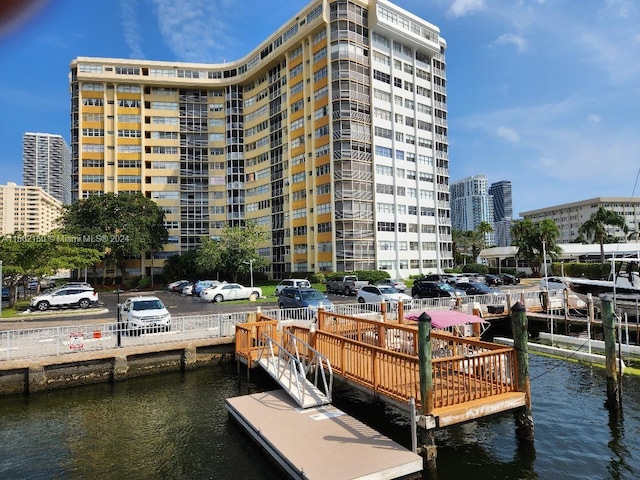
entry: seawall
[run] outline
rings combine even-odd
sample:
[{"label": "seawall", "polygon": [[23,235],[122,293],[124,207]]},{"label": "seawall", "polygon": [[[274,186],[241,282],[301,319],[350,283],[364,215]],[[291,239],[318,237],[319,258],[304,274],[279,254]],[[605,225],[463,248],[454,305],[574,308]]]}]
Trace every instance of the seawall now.
[{"label": "seawall", "polygon": [[92,352],[78,352],[61,356],[42,357],[34,360],[26,359],[0,362],[0,395],[23,394],[90,384],[121,381],[141,376],[173,371],[186,371],[233,361],[235,357],[235,337],[217,338],[185,341],[161,344],[128,347]]}]

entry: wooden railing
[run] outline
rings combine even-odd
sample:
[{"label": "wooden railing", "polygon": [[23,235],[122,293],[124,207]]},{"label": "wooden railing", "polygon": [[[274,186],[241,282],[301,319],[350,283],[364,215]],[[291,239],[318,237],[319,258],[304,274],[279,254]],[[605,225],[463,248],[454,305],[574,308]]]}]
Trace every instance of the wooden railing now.
[{"label": "wooden railing", "polygon": [[[416,399],[417,406],[421,409],[420,392],[418,346],[418,330],[416,326],[387,323],[342,315],[326,313],[320,315],[315,329],[301,326],[286,327],[292,334],[306,342],[330,360],[334,373],[370,390],[376,395],[384,396],[401,404],[408,404],[411,398]],[[485,399],[505,393],[517,391],[517,370],[515,349],[433,330],[431,334],[433,401],[430,409],[436,414],[438,408],[448,407],[475,400]],[[237,325],[236,352],[248,359],[255,359],[251,353],[245,354],[241,353],[243,349],[253,350],[259,338],[255,334],[272,328],[272,334],[277,334],[273,320],[254,324]]]}]

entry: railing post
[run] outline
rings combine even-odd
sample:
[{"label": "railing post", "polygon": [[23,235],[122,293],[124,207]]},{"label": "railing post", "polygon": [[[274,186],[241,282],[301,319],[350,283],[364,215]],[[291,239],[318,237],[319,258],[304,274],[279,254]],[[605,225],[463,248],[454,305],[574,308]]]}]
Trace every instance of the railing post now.
[{"label": "railing post", "polygon": [[386,322],[387,306],[386,302],[382,301],[380,307],[381,307],[382,321],[382,322]]},{"label": "railing post", "polygon": [[[418,347],[420,390],[421,412],[424,416],[431,415],[434,407],[433,402],[433,384],[432,361],[431,328],[431,318],[425,311],[418,317]],[[422,447],[424,468],[435,472],[436,468],[437,448],[435,444],[434,430],[426,430],[422,436]]]},{"label": "railing post", "polygon": [[525,405],[515,410],[514,415],[516,426],[516,438],[521,442],[533,445],[534,435],[534,428],[532,415],[529,371],[528,358],[528,334],[526,310],[522,303],[513,304],[511,317],[513,336],[517,362],[517,385],[518,391],[525,393]]},{"label": "railing post", "polygon": [[403,301],[399,301],[398,304],[398,312],[397,314],[398,318],[398,322],[400,325],[404,325],[404,303]]},{"label": "railing post", "polygon": [[602,307],[602,320],[605,349],[606,367],[607,397],[605,405],[612,413],[621,409],[621,402],[619,392],[619,387],[617,374],[616,355],[615,316],[613,301],[607,294],[601,299]]}]

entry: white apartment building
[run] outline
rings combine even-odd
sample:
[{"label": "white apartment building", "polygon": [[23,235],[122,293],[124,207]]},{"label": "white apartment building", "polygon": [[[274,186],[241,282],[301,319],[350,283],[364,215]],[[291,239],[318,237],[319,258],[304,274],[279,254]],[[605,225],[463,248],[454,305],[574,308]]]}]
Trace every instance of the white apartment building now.
[{"label": "white apartment building", "polygon": [[23,185],[28,186],[35,186],[40,187],[45,191],[64,204],[69,204],[71,200],[71,150],[62,136],[45,133],[36,133],[26,132],[23,136]]},{"label": "white apartment building", "polygon": [[0,235],[5,235],[17,232],[22,232],[26,235],[40,235],[45,234],[58,227],[58,221],[63,212],[63,204],[39,187],[21,186],[9,181],[6,185],[0,185]]},{"label": "white apartment building", "polygon": [[[452,183],[450,188],[451,194],[451,208],[452,228],[461,231],[473,231],[481,222],[485,222],[493,226],[494,222],[493,196],[488,193],[488,181],[485,175],[475,175]],[[485,239],[487,247],[495,244],[494,233],[487,233]]]},{"label": "white apartment building", "polygon": [[[600,207],[616,212],[625,219],[627,227],[632,235],[629,240],[637,241],[640,227],[640,198],[634,197],[597,197],[593,198],[524,212],[519,213],[521,217],[536,222],[549,218],[555,222],[560,231],[560,237],[557,243],[574,243],[579,235],[578,230]],[[627,236],[622,230],[616,227],[608,227],[608,234],[627,240]]]}]

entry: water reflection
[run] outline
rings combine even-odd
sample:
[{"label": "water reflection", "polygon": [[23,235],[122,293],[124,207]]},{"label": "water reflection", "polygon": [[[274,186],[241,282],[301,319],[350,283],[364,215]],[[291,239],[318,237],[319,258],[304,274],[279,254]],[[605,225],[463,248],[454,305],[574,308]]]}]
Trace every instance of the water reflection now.
[{"label": "water reflection", "polygon": [[[270,379],[256,371],[248,382],[243,372],[239,377],[234,365],[178,374],[169,374],[137,379],[113,385],[108,384],[0,399],[0,479],[90,478],[95,479],[210,478],[279,479],[285,476],[228,415],[224,405],[225,398],[276,388]],[[535,451],[523,449],[515,437],[515,421],[509,413],[441,430],[436,435],[438,472],[424,472],[424,479],[503,479],[592,478],[621,480],[640,477],[639,432],[640,379],[623,376],[623,414],[610,414],[603,406],[606,395],[605,370],[532,355],[530,362],[532,381]],[[409,416],[338,382],[334,390],[334,404],[408,448],[411,444]]]}]

